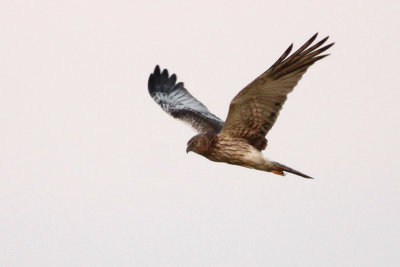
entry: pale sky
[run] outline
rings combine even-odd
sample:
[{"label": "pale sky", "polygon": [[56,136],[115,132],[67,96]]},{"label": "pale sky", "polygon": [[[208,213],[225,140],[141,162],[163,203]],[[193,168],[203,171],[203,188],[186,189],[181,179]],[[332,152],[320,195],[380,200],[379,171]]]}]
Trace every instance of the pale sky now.
[{"label": "pale sky", "polygon": [[[400,5],[398,1],[90,1],[20,1],[3,0],[0,6],[0,202],[0,266],[393,266],[397,266],[400,259],[400,171],[399,162],[400,96],[399,53]],[[195,153],[185,154],[186,143],[196,132],[165,114],[148,95],[147,80],[156,63],[176,74],[190,92],[218,116],[225,119],[231,99],[246,85],[269,67],[293,41],[296,49],[316,32],[320,32],[319,40],[327,35],[337,44],[329,50],[331,55],[312,66],[289,97],[274,127],[267,137],[270,143],[263,155],[317,178],[311,181],[289,174],[283,177],[268,173],[209,161]]]}]

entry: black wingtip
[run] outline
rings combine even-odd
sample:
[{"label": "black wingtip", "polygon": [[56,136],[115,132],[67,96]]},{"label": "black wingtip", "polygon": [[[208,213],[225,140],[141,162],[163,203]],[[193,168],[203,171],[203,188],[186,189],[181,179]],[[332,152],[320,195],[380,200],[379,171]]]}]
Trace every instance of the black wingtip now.
[{"label": "black wingtip", "polygon": [[148,86],[148,90],[151,96],[152,96],[157,92],[163,92],[168,93],[177,86],[175,84],[178,77],[174,74],[173,73],[170,77],[167,69],[163,69],[162,72],[159,65],[156,65],[156,66],[153,73],[149,75]]},{"label": "black wingtip", "polygon": [[156,65],[156,66],[153,73],[157,75],[161,74],[160,73],[160,69],[159,65]]},{"label": "black wingtip", "polygon": [[153,92],[154,86],[154,75],[152,74],[150,74],[148,81],[148,89],[150,94],[154,93]]}]

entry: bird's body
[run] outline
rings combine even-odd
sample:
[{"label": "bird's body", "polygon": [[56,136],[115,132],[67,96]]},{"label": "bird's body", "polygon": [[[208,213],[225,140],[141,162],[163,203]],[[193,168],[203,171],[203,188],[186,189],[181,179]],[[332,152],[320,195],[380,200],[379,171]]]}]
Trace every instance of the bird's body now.
[{"label": "bird's body", "polygon": [[149,79],[149,93],[158,104],[168,113],[174,117],[188,123],[200,133],[189,140],[187,146],[187,152],[192,151],[203,156],[212,161],[221,162],[274,173],[282,176],[286,171],[307,178],[311,177],[279,163],[268,160],[260,153],[267,147],[267,141],[265,137],[275,122],[283,105],[287,98],[287,94],[291,92],[310,65],[326,56],[320,54],[333,45],[333,43],[320,48],[322,44],[328,39],[326,38],[310,47],[317,35],[315,35],[288,58],[293,45],[291,45],[283,54],[270,68],[242,90],[231,102],[228,115],[225,122],[214,115],[199,101],[195,98],[184,88],[183,83],[176,83],[176,74],[169,76],[167,69],[162,74],[158,65]]},{"label": "bird's body", "polygon": [[262,153],[253,146],[249,144],[244,140],[239,138],[231,138],[224,136],[218,136],[218,135],[214,137],[218,140],[215,145],[211,150],[210,154],[207,158],[214,161],[225,162],[229,164],[238,165],[249,168],[265,171],[271,171],[272,167],[272,163],[263,156]]},{"label": "bird's body", "polygon": [[244,140],[240,138],[233,138],[222,135],[217,134],[212,136],[204,136],[209,139],[210,144],[207,150],[203,153],[200,151],[198,154],[202,155],[208,159],[217,162],[224,162],[229,164],[238,165],[254,169],[265,170],[267,161],[262,155],[262,153]]},{"label": "bird's body", "polygon": [[[208,134],[204,135],[200,134],[195,136],[188,141],[187,152],[192,151],[207,158],[212,161],[228,163],[229,164],[241,166],[262,171],[272,172],[279,175],[284,175],[283,170],[306,178],[312,178],[286,166],[276,162],[271,161],[264,157],[260,150],[256,149],[253,145],[249,144],[245,139],[227,136],[219,134],[212,135]],[[199,144],[193,145],[196,140]]]}]

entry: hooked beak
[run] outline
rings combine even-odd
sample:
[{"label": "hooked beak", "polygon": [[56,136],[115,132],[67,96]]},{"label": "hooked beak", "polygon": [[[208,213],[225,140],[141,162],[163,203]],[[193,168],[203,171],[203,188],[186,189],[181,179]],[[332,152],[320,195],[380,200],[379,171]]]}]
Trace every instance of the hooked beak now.
[{"label": "hooked beak", "polygon": [[189,145],[188,147],[187,145],[186,152],[186,153],[190,153],[188,152],[192,151],[192,147]]}]

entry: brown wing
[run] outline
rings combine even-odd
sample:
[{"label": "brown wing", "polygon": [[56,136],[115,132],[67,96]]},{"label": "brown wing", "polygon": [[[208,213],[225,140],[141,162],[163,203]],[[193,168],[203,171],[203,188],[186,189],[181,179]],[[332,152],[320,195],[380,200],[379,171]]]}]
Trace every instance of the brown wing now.
[{"label": "brown wing", "polygon": [[284,103],[286,102],[287,96],[293,89],[306,71],[313,63],[323,58],[328,55],[319,55],[330,47],[335,43],[332,43],[320,48],[328,38],[327,37],[310,47],[310,46],[317,36],[316,34],[294,53],[288,57],[292,49],[293,43],[289,47],[277,61],[265,72],[257,78],[236,95],[231,102],[228,115],[220,134],[225,134],[246,139],[251,144],[260,150],[265,149],[267,144],[265,137],[274,124]]}]

